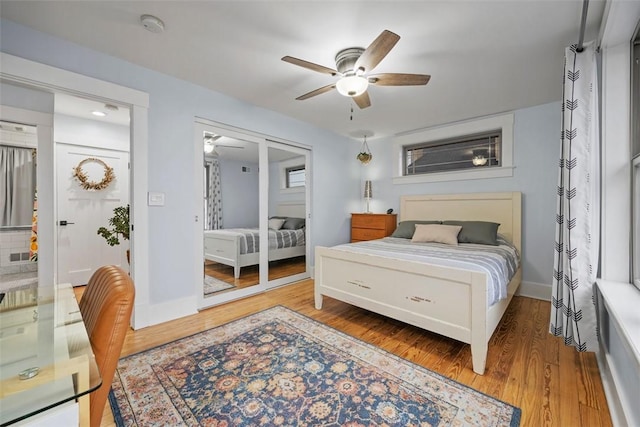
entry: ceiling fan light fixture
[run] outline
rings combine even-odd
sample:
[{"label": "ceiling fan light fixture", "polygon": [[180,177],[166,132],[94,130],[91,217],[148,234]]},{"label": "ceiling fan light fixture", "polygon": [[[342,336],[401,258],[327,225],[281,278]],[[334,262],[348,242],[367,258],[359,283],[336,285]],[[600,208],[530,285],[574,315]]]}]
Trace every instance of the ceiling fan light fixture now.
[{"label": "ceiling fan light fixture", "polygon": [[472,158],[472,162],[474,166],[482,166],[486,165],[488,160],[485,156],[480,154],[481,155],[476,155]]},{"label": "ceiling fan light fixture", "polygon": [[357,75],[349,75],[342,78],[336,82],[336,88],[341,95],[349,97],[354,97],[358,96],[362,94],[367,90],[368,86],[368,80],[364,77]]},{"label": "ceiling fan light fixture", "polygon": [[214,150],[215,148],[213,144],[205,142],[204,145],[204,153],[209,154],[211,154]]}]

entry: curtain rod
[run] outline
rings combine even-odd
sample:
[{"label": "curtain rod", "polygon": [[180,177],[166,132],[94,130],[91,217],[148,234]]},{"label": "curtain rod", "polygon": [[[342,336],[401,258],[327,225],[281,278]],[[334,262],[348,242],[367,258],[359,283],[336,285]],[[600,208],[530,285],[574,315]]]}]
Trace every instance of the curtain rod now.
[{"label": "curtain rod", "polygon": [[580,29],[579,38],[576,50],[578,52],[583,52],[584,33],[585,35],[587,16],[589,0],[583,0],[583,5],[582,12]]}]

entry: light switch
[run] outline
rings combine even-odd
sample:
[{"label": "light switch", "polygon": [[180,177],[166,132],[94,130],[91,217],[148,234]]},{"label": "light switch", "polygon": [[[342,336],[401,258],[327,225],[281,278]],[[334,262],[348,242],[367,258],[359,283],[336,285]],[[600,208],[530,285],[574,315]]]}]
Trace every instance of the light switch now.
[{"label": "light switch", "polygon": [[161,192],[148,192],[148,205],[151,206],[164,206],[165,202],[165,194]]}]

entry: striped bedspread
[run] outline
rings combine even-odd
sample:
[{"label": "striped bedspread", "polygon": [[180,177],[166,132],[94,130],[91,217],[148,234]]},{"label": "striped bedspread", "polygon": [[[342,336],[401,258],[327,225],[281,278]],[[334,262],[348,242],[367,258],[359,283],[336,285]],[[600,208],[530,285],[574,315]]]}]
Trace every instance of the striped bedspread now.
[{"label": "striped bedspread", "polygon": [[488,278],[488,302],[489,306],[507,297],[507,286],[519,267],[519,253],[513,245],[502,238],[498,238],[498,246],[475,244],[461,244],[457,246],[435,243],[413,243],[408,239],[387,237],[383,239],[340,245],[332,248],[351,252],[369,254],[393,259],[413,261],[440,266],[462,269],[486,273]]},{"label": "striped bedspread", "polygon": [[[269,249],[280,249],[305,245],[305,229],[290,230],[286,229],[277,230],[269,229]],[[212,231],[211,229],[205,233],[219,233],[229,235],[234,235],[238,237],[240,242],[240,254],[256,253],[259,252],[260,241],[258,229],[248,228],[239,228],[235,229],[225,229]]]}]

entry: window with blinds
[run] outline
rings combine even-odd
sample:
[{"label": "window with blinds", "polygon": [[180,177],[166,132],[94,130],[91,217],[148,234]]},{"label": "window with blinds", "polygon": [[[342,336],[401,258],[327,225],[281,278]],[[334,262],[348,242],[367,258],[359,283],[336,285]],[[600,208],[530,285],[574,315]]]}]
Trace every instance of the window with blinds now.
[{"label": "window with blinds", "polygon": [[299,166],[286,168],[286,188],[305,187],[305,165]]},{"label": "window with blinds", "polygon": [[488,132],[449,139],[428,142],[404,147],[403,152],[404,163],[403,167],[405,176],[460,170],[493,168],[502,166],[501,150],[502,130],[496,130]]}]

